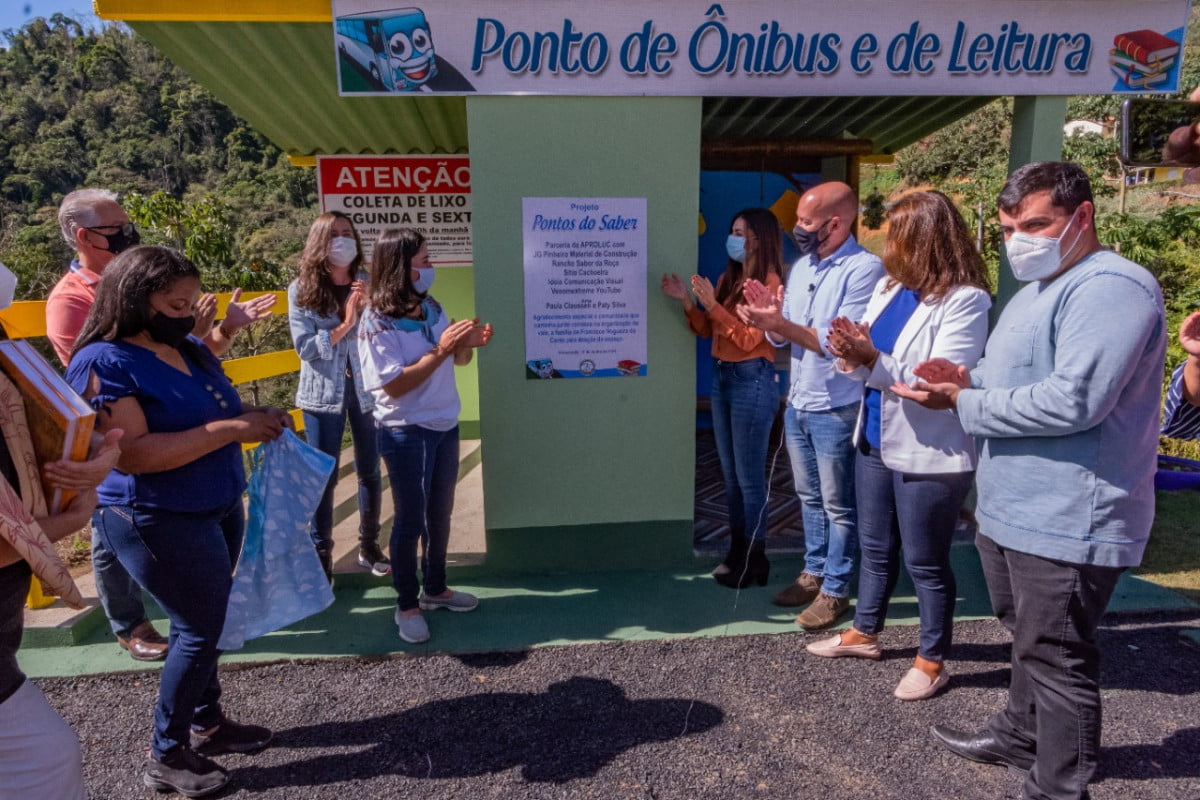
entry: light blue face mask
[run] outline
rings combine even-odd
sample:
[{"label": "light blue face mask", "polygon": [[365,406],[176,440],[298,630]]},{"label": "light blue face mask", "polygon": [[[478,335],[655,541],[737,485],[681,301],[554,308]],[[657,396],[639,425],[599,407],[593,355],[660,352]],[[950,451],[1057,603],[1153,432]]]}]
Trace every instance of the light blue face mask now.
[{"label": "light blue face mask", "polygon": [[744,263],[745,257],[745,238],[731,233],[727,238],[726,245],[727,253],[730,259],[740,263]]},{"label": "light blue face mask", "polygon": [[414,288],[419,292],[423,293],[427,293],[433,284],[435,275],[434,268],[427,268],[423,269],[417,268],[418,277],[413,283]]}]

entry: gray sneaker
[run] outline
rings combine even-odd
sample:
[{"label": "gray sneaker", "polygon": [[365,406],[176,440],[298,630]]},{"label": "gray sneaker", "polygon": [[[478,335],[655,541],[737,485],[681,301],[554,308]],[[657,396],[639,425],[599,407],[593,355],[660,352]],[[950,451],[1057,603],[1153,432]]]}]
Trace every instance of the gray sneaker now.
[{"label": "gray sneaker", "polygon": [[474,610],[479,604],[478,598],[468,593],[456,591],[452,591],[449,597],[431,597],[423,593],[419,599],[419,607],[424,610],[446,609],[457,612],[468,612]]},{"label": "gray sneaker", "polygon": [[394,616],[400,638],[409,643],[418,644],[428,641],[430,635],[428,627],[422,615],[418,614],[403,618],[399,609],[397,609]]}]

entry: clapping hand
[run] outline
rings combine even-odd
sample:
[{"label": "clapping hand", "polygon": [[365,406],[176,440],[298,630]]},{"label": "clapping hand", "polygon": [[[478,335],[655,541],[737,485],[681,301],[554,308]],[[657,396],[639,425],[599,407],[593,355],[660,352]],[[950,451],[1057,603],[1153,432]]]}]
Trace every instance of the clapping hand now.
[{"label": "clapping hand", "polygon": [[1191,356],[1200,358],[1200,310],[1197,310],[1187,317],[1181,325],[1179,333],[1179,342],[1183,349]]},{"label": "clapping hand", "polygon": [[474,325],[468,333],[463,342],[463,346],[473,348],[477,348],[485,346],[490,342],[493,334],[493,327],[490,323],[479,325],[479,319],[473,320]]},{"label": "clapping hand", "polygon": [[228,334],[233,335],[248,325],[261,319],[268,317],[277,301],[276,295],[272,293],[266,293],[245,302],[239,301],[243,290],[237,287],[233,291],[226,311],[226,315],[222,324]]},{"label": "clapping hand", "polygon": [[203,339],[208,336],[213,326],[217,311],[217,299],[215,294],[205,293],[199,297],[194,308],[195,323],[192,332],[194,336]]},{"label": "clapping hand", "polygon": [[776,330],[783,320],[782,313],[784,290],[782,286],[774,294],[762,283],[754,279],[747,279],[743,286],[743,297],[745,302],[738,305],[736,309],[737,316],[746,325],[770,331]]},{"label": "clapping hand", "polygon": [[686,287],[678,275],[673,273],[668,274],[663,273],[661,281],[662,291],[668,297],[681,302],[690,302],[690,296]]},{"label": "clapping hand", "polygon": [[700,275],[692,275],[691,282],[692,291],[699,303],[706,308],[712,309],[716,304],[715,293],[712,283],[706,278]]},{"label": "clapping hand", "polygon": [[829,352],[840,358],[849,370],[864,365],[872,365],[879,354],[871,339],[868,324],[854,322],[844,317],[838,317],[831,321],[826,347]]},{"label": "clapping hand", "polygon": [[913,372],[921,379],[911,386],[898,382],[892,385],[891,389],[896,395],[910,400],[930,409],[941,410],[955,407],[959,392],[971,386],[969,371],[965,366],[955,364],[946,359],[936,358],[917,365]]}]

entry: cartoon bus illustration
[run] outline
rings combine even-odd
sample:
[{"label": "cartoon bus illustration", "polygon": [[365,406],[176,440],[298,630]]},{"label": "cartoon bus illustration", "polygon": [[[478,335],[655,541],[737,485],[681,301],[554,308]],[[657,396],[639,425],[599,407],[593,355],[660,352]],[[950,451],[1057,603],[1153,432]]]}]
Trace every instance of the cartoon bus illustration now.
[{"label": "cartoon bus illustration", "polygon": [[398,8],[352,14],[337,17],[335,22],[338,53],[369,76],[373,82],[389,91],[406,92],[418,90],[438,73],[433,43],[424,11],[416,8]]}]

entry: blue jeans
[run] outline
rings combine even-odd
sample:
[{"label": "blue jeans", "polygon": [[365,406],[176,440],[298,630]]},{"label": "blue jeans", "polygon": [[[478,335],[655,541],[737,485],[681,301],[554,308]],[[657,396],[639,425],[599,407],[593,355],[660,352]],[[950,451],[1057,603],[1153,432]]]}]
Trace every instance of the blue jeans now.
[{"label": "blue jeans", "polygon": [[723,476],[731,534],[754,540],[765,539],[767,532],[767,491],[765,470],[770,432],[779,400],[772,365],[763,357],[741,362],[715,361],[711,393],[711,410],[714,436]]},{"label": "blue jeans", "polygon": [[804,571],[823,579],[822,592],[835,597],[847,597],[857,551],[854,470],[855,449],[851,441],[859,409],[856,403],[825,411],[805,411],[789,406],[784,415],[785,438],[793,470],[795,488],[801,504],[806,550]]},{"label": "blue jeans", "polygon": [[[377,544],[380,528],[380,517],[382,486],[374,418],[371,411],[361,409],[352,378],[348,375],[346,379],[343,408],[341,412],[302,411],[307,441],[324,453],[340,458],[343,435],[348,418],[353,442],[355,467],[358,482],[359,536],[360,545]],[[335,467],[316,511],[311,532],[313,542],[318,550],[332,551],[334,493],[338,478],[339,469]]]},{"label": "blue jeans", "polygon": [[142,588],[129,574],[121,564],[114,553],[106,547],[101,538],[93,531],[91,543],[92,563],[98,598],[114,634],[119,637],[127,639],[135,627],[148,620],[142,596]]},{"label": "blue jeans", "polygon": [[976,541],[994,613],[1012,635],[1011,674],[1006,708],[991,718],[986,727],[1006,751],[1034,760],[1026,779],[1023,797],[1029,800],[1076,800],[1089,797],[1087,786],[1096,771],[1101,738],[1100,652],[1095,633],[1123,569],[1056,561],[1002,547],[980,532]]},{"label": "blue jeans", "polygon": [[151,750],[156,759],[189,742],[190,728],[204,729],[219,724],[222,718],[217,663],[220,652],[217,647],[224,623],[233,575],[245,528],[242,501],[241,496],[225,507],[211,512],[184,513],[128,506],[103,506],[93,513],[93,529],[133,577],[150,593],[170,619],[169,651],[161,672],[158,704],[155,709]]},{"label": "blue jeans", "polygon": [[882,461],[876,449],[857,454],[855,479],[858,505],[858,536],[861,558],[854,628],[865,634],[875,634],[883,629],[889,602],[898,579],[901,554],[916,591],[920,621],[919,656],[938,663],[948,657],[952,636],[957,584],[950,563],[950,548],[958,516],[973,479],[973,472],[937,474],[911,474],[890,470]]},{"label": "blue jeans", "polygon": [[[457,425],[449,431],[434,431],[414,425],[396,427],[382,426],[378,428],[379,451],[387,468],[395,511],[390,541],[393,584],[398,596],[398,608],[403,611],[418,608],[419,589],[422,585],[427,596],[446,592],[446,559],[452,511],[457,480],[459,453],[459,430]],[[422,581],[417,580],[417,541],[422,543],[421,569]]]}]

